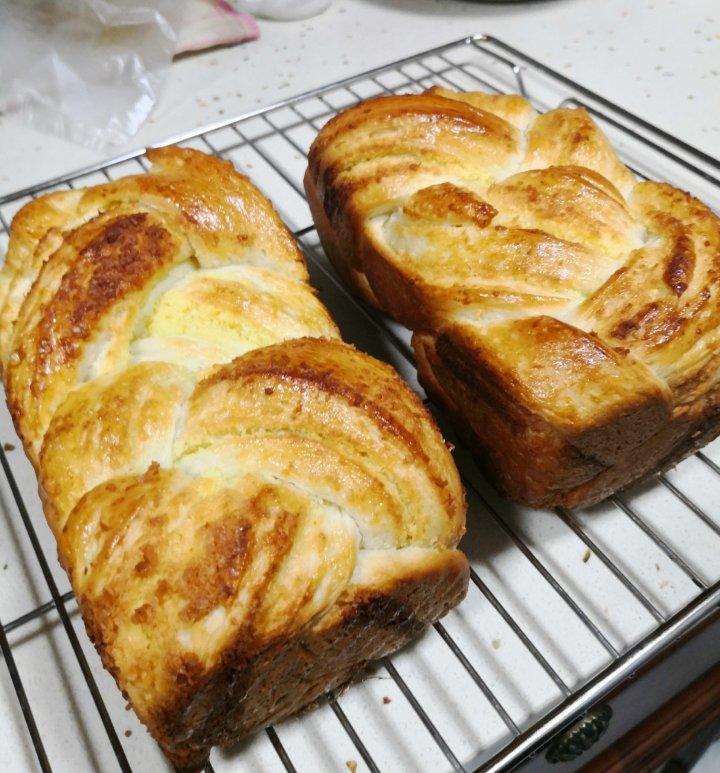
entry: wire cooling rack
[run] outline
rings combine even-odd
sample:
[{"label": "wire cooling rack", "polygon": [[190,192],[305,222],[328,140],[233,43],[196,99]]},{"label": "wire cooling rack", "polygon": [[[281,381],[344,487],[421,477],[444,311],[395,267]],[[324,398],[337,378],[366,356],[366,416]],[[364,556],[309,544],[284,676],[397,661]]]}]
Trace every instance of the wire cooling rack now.
[{"label": "wire cooling rack", "polygon": [[[455,453],[469,495],[468,534],[462,544],[472,563],[472,580],[467,599],[416,643],[381,663],[364,682],[328,699],[314,711],[269,729],[232,750],[214,750],[208,770],[256,771],[505,770],[534,754],[557,732],[621,684],[676,639],[707,617],[720,602],[720,445],[716,441],[669,472],[586,511],[533,512],[502,500],[484,482],[462,445]],[[306,152],[317,130],[341,108],[376,94],[418,92],[436,83],[454,88],[523,93],[540,111],[563,105],[587,107],[637,174],[670,180],[720,209],[719,163],[496,39],[480,35],[437,48],[243,116],[170,140],[230,159],[270,197],[296,235],[308,259],[312,280],[349,341],[394,365],[424,398],[416,379],[408,331],[352,298],[337,280],[319,246],[301,186]],[[4,728],[0,764],[3,770],[163,770],[166,762],[126,705],[89,644],[67,580],[54,559],[55,546],[43,519],[34,477],[3,406],[0,415],[1,512],[0,529],[0,644],[8,672],[1,675],[0,727]],[[24,202],[48,190],[90,185],[147,168],[139,152],[0,198],[0,255],[6,248],[10,218]],[[439,413],[437,417],[449,439],[454,436]]]}]

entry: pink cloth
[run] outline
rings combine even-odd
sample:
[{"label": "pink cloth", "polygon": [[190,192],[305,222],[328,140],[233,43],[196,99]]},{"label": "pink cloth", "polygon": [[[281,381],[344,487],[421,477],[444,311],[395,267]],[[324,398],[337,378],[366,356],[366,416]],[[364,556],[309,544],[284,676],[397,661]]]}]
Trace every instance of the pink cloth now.
[{"label": "pink cloth", "polygon": [[220,45],[235,44],[259,38],[259,30],[254,18],[250,14],[238,12],[225,0],[188,0],[182,27],[179,35],[175,54],[201,50]]}]

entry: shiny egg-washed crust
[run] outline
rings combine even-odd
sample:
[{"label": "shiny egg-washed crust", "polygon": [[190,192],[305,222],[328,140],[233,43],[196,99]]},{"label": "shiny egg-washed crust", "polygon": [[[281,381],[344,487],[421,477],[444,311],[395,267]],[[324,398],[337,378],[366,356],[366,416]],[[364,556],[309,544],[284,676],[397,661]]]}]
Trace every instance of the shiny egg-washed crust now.
[{"label": "shiny egg-washed crust", "polygon": [[558,109],[539,116],[522,97],[458,92],[436,87],[423,94],[375,98],[344,111],[324,126],[311,148],[305,186],[324,249],[343,278],[362,297],[411,328],[420,378],[429,393],[447,408],[478,459],[506,495],[534,507],[591,504],[653,472],[669,467],[720,433],[720,220],[706,205],[665,183],[637,182],[584,109]]},{"label": "shiny egg-washed crust", "polygon": [[468,582],[468,561],[455,548],[464,530],[464,496],[451,455],[421,402],[391,368],[341,342],[335,325],[309,285],[304,262],[292,238],[264,197],[226,162],[193,151],[168,148],[148,152],[151,171],[84,190],[53,193],[28,204],[15,216],[6,264],[0,276],[0,350],[9,406],[18,432],[37,471],[44,508],[93,642],[123,693],[178,769],[201,768],[213,744],[227,745],[298,710],[361,673],[367,663],[403,645],[463,598]]}]

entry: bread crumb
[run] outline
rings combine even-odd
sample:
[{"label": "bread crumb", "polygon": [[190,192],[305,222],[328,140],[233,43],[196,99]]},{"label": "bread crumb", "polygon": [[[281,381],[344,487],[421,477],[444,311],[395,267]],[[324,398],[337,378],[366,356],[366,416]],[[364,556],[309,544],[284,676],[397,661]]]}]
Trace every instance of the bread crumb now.
[{"label": "bread crumb", "polygon": [[383,704],[387,705],[387,704],[391,703],[391,698],[388,696],[383,696]]},{"label": "bread crumb", "polygon": [[345,763],[348,770],[352,772],[350,773],[354,773],[357,769],[357,762],[354,760],[349,760]]},{"label": "bread crumb", "polygon": [[3,449],[6,451],[11,451],[15,450],[15,445],[11,443],[7,442],[6,441],[3,445]]},{"label": "bread crumb", "polygon": [[493,649],[498,650],[501,646],[501,640],[499,639],[493,639],[491,643],[493,648]]},{"label": "bread crumb", "polygon": [[128,701],[125,706],[125,710],[128,711],[131,709],[131,705]]},{"label": "bread crumb", "polygon": [[129,738],[132,734],[132,730],[128,729],[126,731],[125,729],[124,735]]},{"label": "bread crumb", "polygon": [[660,583],[659,587],[662,589],[666,587],[669,583],[669,581],[668,580],[664,580]]},{"label": "bread crumb", "polygon": [[660,572],[660,566],[657,562],[655,565],[656,571]]},{"label": "bread crumb", "polygon": [[592,554],[590,550],[586,549],[585,553],[583,555],[582,559],[583,563],[587,563],[589,560]]}]

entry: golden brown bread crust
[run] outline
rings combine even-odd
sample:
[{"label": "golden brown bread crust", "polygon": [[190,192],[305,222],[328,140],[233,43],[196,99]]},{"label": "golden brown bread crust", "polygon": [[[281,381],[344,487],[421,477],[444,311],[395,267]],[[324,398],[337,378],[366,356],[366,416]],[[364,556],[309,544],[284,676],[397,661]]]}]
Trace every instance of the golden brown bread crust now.
[{"label": "golden brown bread crust", "polygon": [[667,184],[636,181],[585,110],[559,109],[539,116],[522,97],[453,92],[437,87],[420,95],[375,98],[345,111],[322,128],[311,149],[304,185],[323,246],[342,277],[363,297],[412,329],[420,379],[428,391],[447,408],[482,464],[507,496],[533,506],[580,505],[596,502],[650,473],[670,466],[714,437],[720,429],[720,219],[699,201]]},{"label": "golden brown bread crust", "polygon": [[423,405],[391,368],[341,342],[336,327],[311,290],[300,251],[270,205],[230,164],[192,151],[169,148],[149,152],[151,173],[39,199],[22,208],[14,220],[7,262],[0,276],[0,355],[12,418],[38,475],[43,505],[90,634],[105,664],[140,717],[178,768],[201,768],[212,744],[228,744],[301,708],[361,672],[368,661],[392,652],[459,601],[468,586],[468,561],[455,548],[464,530],[465,498],[450,454]]}]

